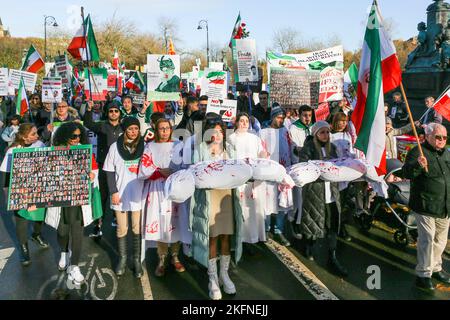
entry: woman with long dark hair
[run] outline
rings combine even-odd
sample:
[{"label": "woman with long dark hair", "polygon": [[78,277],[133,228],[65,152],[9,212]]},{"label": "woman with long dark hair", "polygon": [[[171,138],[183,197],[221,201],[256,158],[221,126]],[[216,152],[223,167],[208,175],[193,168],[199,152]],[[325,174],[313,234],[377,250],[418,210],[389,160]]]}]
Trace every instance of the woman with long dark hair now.
[{"label": "woman with long dark hair", "polygon": [[[240,238],[240,227],[242,223],[242,210],[235,190],[223,190],[215,189],[209,190],[197,189],[191,199],[191,228],[193,233],[192,250],[194,259],[208,268],[209,284],[209,295],[212,300],[222,299],[220,284],[223,284],[225,293],[230,294],[236,294],[236,289],[228,274],[231,257],[231,237],[234,237],[236,263],[240,259],[242,251],[242,242]],[[200,145],[198,151],[194,153],[194,163],[201,161],[213,161],[229,159],[230,157],[226,147],[225,132],[225,127],[220,118],[206,120],[203,131],[207,140]],[[220,271],[218,276],[217,264],[218,256],[218,245],[220,241]],[[207,236],[205,244],[205,231]]]},{"label": "woman with long dark hair", "polygon": [[133,117],[128,117],[123,120],[121,125],[124,133],[111,146],[106,157],[103,169],[106,173],[108,187],[111,197],[111,209],[115,212],[117,223],[117,233],[118,247],[120,258],[118,265],[115,271],[118,276],[124,275],[127,261],[127,243],[128,223],[129,215],[131,215],[133,239],[134,272],[136,277],[141,277],[143,272],[141,261],[141,206],[143,185],[143,181],[138,179],[138,170],[140,159],[144,150],[144,143],[143,139],[140,135],[140,124],[138,119]]},{"label": "woman with long dark hair", "polygon": [[[92,207],[89,205],[82,206],[60,207],[51,207],[47,209],[46,222],[57,230],[57,239],[60,247],[61,253],[60,259],[58,265],[59,271],[67,270],[69,280],[79,285],[85,280],[78,266],[81,254],[83,233],[83,228],[93,222],[92,213]],[[67,122],[62,124],[54,134],[53,143],[54,146],[69,147],[88,144],[88,136],[86,131],[81,124],[74,122]],[[89,175],[91,181],[94,180],[95,174],[91,171]],[[95,159],[92,159],[92,167],[96,167]],[[69,249],[71,252],[71,257],[69,254]]]},{"label": "woman with long dark hair", "polygon": [[[45,209],[37,209],[30,207],[31,208],[14,211],[14,214],[16,222],[16,233],[19,243],[19,250],[21,254],[21,261],[23,266],[27,266],[31,263],[28,245],[28,220],[34,221],[34,231],[31,239],[42,248],[48,248],[48,243],[42,238],[41,233]],[[9,187],[9,175],[12,169],[12,153],[13,149],[18,148],[33,147],[35,148],[44,147],[44,145],[39,139],[36,126],[30,123],[20,124],[18,131],[15,135],[15,139],[9,148],[0,168],[1,181],[0,186]]]}]

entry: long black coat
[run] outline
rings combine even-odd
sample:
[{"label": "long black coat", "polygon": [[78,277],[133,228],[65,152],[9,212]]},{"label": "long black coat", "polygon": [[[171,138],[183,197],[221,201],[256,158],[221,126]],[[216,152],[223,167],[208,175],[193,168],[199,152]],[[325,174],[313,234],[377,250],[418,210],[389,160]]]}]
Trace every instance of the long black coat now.
[{"label": "long black coat", "polygon": [[437,151],[427,142],[422,144],[423,153],[428,162],[428,173],[420,166],[417,160],[420,154],[417,146],[408,152],[401,174],[403,177],[411,179],[411,187],[409,205],[410,208],[417,213],[436,218],[446,218],[450,216],[450,153],[446,148],[441,151]]},{"label": "long black coat", "polygon": [[[331,193],[336,200],[336,204],[338,217],[332,217],[330,206],[325,204],[325,181],[319,179],[312,183],[305,185],[302,189],[302,196],[303,200],[302,209],[302,215],[300,227],[301,233],[305,238],[314,240],[324,237],[327,229],[332,229],[337,232],[339,231],[340,223],[340,215],[341,211],[340,200],[340,193],[337,183],[330,183]],[[314,142],[311,135],[306,140],[304,145],[299,154],[299,162],[306,162],[310,160],[320,160],[320,156],[314,145]],[[337,158],[336,146],[331,144],[330,158]]]}]

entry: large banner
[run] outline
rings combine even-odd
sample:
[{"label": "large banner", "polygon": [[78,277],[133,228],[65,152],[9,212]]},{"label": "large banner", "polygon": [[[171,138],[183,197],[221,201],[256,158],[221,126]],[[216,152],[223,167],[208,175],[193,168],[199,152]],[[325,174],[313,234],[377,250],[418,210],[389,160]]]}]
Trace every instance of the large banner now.
[{"label": "large banner", "polygon": [[[90,99],[91,94],[90,90],[92,90],[92,101],[105,101],[108,90],[107,80],[108,72],[106,68],[89,68],[89,72],[87,68],[83,72],[84,80],[84,89],[86,100]],[[91,84],[89,87],[88,72],[91,80]]]},{"label": "large banner", "polygon": [[157,55],[149,54],[147,57],[147,95],[149,101],[178,101],[180,96],[180,55]]},{"label": "large banner", "polygon": [[62,79],[59,77],[45,77],[44,79],[43,77],[42,88],[42,102],[45,103],[57,103],[61,102],[63,97],[62,86]]},{"label": "large banner", "polygon": [[8,68],[0,68],[0,96],[7,96],[8,94],[8,76],[9,78]]},{"label": "large banner", "polygon": [[267,54],[267,63],[269,75],[269,79],[271,79],[270,73],[273,67],[289,69],[304,70],[312,70],[320,72],[319,102],[325,102],[343,100],[343,49],[342,45],[322,50],[301,54],[280,54],[268,51]]},{"label": "large banner", "polygon": [[91,170],[92,147],[89,145],[81,145],[68,148],[55,147],[43,148],[17,148],[13,150],[12,157],[12,166],[8,196],[8,210],[15,210],[26,209],[32,206],[36,206],[36,208],[53,207],[65,207],[85,205],[90,204],[91,189],[89,174]]},{"label": "large banner", "polygon": [[201,91],[201,95],[206,95],[210,98],[215,99],[227,99],[227,91],[228,87],[227,78],[227,71],[222,71],[210,69],[204,69],[204,75],[202,79]]},{"label": "large banner", "polygon": [[225,122],[230,122],[236,117],[237,111],[237,100],[229,100],[225,99],[223,100],[213,99],[209,98],[206,112],[209,113],[209,112],[213,112],[221,116],[222,116],[222,120]]},{"label": "large banner", "polygon": [[254,39],[232,39],[232,47],[233,63],[234,75],[235,83],[248,83],[250,82],[257,83],[259,80],[257,59],[256,42]]},{"label": "large banner", "polygon": [[277,101],[283,108],[299,108],[301,105],[306,104],[312,107],[317,107],[319,102],[320,72],[316,71],[280,68],[271,68],[270,77],[270,104]]},{"label": "large banner", "polygon": [[15,89],[19,89],[20,81],[21,77],[23,77],[26,90],[30,92],[34,92],[35,86],[37,79],[37,74],[19,70],[11,69],[10,68],[8,85],[9,89],[9,93],[10,95],[14,95],[15,93]]}]

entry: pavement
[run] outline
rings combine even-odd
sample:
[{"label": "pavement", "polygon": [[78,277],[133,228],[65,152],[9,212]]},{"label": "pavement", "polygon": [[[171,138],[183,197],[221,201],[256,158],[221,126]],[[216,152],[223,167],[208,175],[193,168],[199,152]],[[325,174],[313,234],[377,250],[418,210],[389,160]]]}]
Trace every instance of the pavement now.
[{"label": "pavement", "polygon": [[[338,240],[338,258],[349,271],[348,278],[343,279],[331,273],[327,266],[326,241],[319,241],[315,262],[303,258],[301,242],[291,238],[291,247],[286,248],[273,241],[247,246],[239,265],[231,264],[230,275],[236,286],[236,295],[223,295],[223,299],[228,301],[241,300],[402,300],[450,300],[450,287],[441,285],[431,294],[418,289],[414,285],[415,276],[414,272],[416,251],[414,246],[402,247],[393,242],[393,230],[382,223],[378,223],[367,232],[363,232],[353,225],[347,227],[353,239],[349,242]],[[101,239],[88,238],[93,226],[86,227],[83,242],[81,269],[87,280],[79,288],[69,281],[65,272],[58,272],[59,249],[56,240],[56,231],[48,226],[43,227],[43,237],[50,242],[50,248],[42,249],[30,241],[31,266],[21,267],[19,253],[17,248],[13,213],[5,211],[4,205],[0,212],[0,300],[136,300],[208,300],[208,277],[205,268],[186,256],[180,257],[187,270],[179,274],[170,266],[162,279],[153,275],[157,263],[156,249],[147,250],[144,266],[145,274],[141,279],[134,278],[131,268],[131,256],[126,274],[118,279],[113,271],[118,259],[115,236],[115,228],[111,226],[111,215],[106,216]],[[449,255],[444,255],[444,269],[450,270]]]}]

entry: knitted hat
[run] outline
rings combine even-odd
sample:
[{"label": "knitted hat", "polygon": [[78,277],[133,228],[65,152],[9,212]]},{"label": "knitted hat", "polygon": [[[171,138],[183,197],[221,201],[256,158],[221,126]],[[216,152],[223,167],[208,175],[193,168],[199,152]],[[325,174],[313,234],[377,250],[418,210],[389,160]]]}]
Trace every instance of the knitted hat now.
[{"label": "knitted hat", "polygon": [[121,125],[123,131],[127,131],[125,130],[132,125],[137,125],[140,129],[140,123],[138,119],[130,116],[131,117],[126,117],[122,120]]},{"label": "knitted hat", "polygon": [[273,103],[271,110],[271,114],[270,115],[272,120],[276,117],[280,115],[286,115],[285,112],[278,103]]},{"label": "knitted hat", "polygon": [[119,110],[120,112],[120,109],[121,105],[119,101],[116,100],[112,100],[114,101],[109,102],[106,108],[106,112],[109,112],[110,109],[114,109],[114,108]]},{"label": "knitted hat", "polygon": [[311,128],[311,132],[312,136],[315,136],[320,129],[325,128],[329,128],[327,129],[331,130],[331,128],[328,122],[322,120],[315,123]]}]

